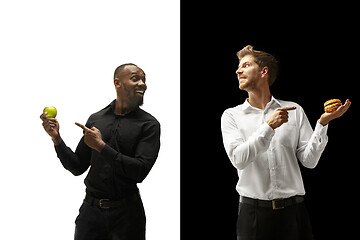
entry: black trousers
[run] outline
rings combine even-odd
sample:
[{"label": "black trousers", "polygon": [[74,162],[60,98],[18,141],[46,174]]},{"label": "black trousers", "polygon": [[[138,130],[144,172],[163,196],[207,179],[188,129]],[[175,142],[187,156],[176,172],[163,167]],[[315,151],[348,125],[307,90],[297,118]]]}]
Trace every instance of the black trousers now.
[{"label": "black trousers", "polygon": [[106,208],[102,208],[92,205],[85,201],[83,203],[79,210],[79,214],[75,221],[76,225],[75,232],[75,240],[145,240],[145,230],[146,218],[141,198],[140,198],[134,202],[123,207]]},{"label": "black trousers", "polygon": [[241,203],[239,204],[239,208],[237,226],[237,239],[240,240],[307,240],[314,240],[309,217],[304,202],[292,205],[282,209],[274,210],[272,208],[262,207]]}]

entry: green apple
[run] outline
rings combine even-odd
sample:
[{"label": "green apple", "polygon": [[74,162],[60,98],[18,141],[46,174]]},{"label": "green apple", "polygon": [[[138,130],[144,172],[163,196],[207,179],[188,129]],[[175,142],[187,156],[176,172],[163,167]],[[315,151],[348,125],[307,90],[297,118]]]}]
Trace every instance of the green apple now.
[{"label": "green apple", "polygon": [[47,115],[44,117],[49,118],[55,118],[57,114],[57,109],[53,106],[48,106],[50,107],[45,107],[43,111],[43,112],[47,112]]}]

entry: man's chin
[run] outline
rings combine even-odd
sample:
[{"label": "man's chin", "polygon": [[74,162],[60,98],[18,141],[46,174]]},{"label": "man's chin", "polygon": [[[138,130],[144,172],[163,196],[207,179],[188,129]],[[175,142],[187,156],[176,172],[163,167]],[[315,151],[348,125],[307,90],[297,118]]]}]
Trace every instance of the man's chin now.
[{"label": "man's chin", "polygon": [[239,84],[239,89],[241,90],[245,90],[246,89],[246,85],[244,84]]},{"label": "man's chin", "polygon": [[253,88],[253,84],[246,82],[248,83],[240,83],[239,85],[239,89],[242,90],[247,91]]},{"label": "man's chin", "polygon": [[138,100],[137,106],[142,106],[144,103],[143,97],[140,97],[142,98]]}]

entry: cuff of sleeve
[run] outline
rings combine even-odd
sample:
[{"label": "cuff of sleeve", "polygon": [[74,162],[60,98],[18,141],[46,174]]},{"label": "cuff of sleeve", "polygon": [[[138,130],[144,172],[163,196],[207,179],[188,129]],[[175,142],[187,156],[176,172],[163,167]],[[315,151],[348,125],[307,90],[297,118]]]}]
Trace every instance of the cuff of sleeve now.
[{"label": "cuff of sleeve", "polygon": [[101,156],[105,158],[105,159],[114,160],[117,155],[119,153],[107,144],[105,144],[105,145],[101,152]]},{"label": "cuff of sleeve", "polygon": [[62,142],[58,145],[54,145],[54,147],[55,149],[57,153],[59,149],[60,150],[67,148],[65,147],[67,147],[65,143],[63,142],[65,141],[60,141]]},{"label": "cuff of sleeve", "polygon": [[328,124],[324,126],[317,121],[314,132],[315,132],[315,134],[322,136],[326,135],[327,133],[328,125],[330,124]]},{"label": "cuff of sleeve", "polygon": [[265,122],[259,129],[261,135],[263,135],[265,139],[269,140],[274,136],[275,132],[275,130],[273,129]]}]

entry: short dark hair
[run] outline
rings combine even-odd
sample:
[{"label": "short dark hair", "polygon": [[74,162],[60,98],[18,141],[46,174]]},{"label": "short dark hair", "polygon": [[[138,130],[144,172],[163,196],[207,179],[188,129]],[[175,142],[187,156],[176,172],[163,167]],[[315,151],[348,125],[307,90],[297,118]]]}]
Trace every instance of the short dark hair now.
[{"label": "short dark hair", "polygon": [[254,57],[254,61],[258,64],[261,69],[265,67],[268,67],[269,76],[268,81],[270,87],[275,81],[278,75],[278,62],[275,58],[275,57],[270,54],[263,51],[254,50],[252,45],[248,45],[236,53],[239,59],[240,60],[247,55],[250,55]]},{"label": "short dark hair", "polygon": [[114,80],[120,72],[127,66],[134,66],[139,67],[135,64],[131,63],[127,63],[123,64],[117,67],[114,72]]}]

